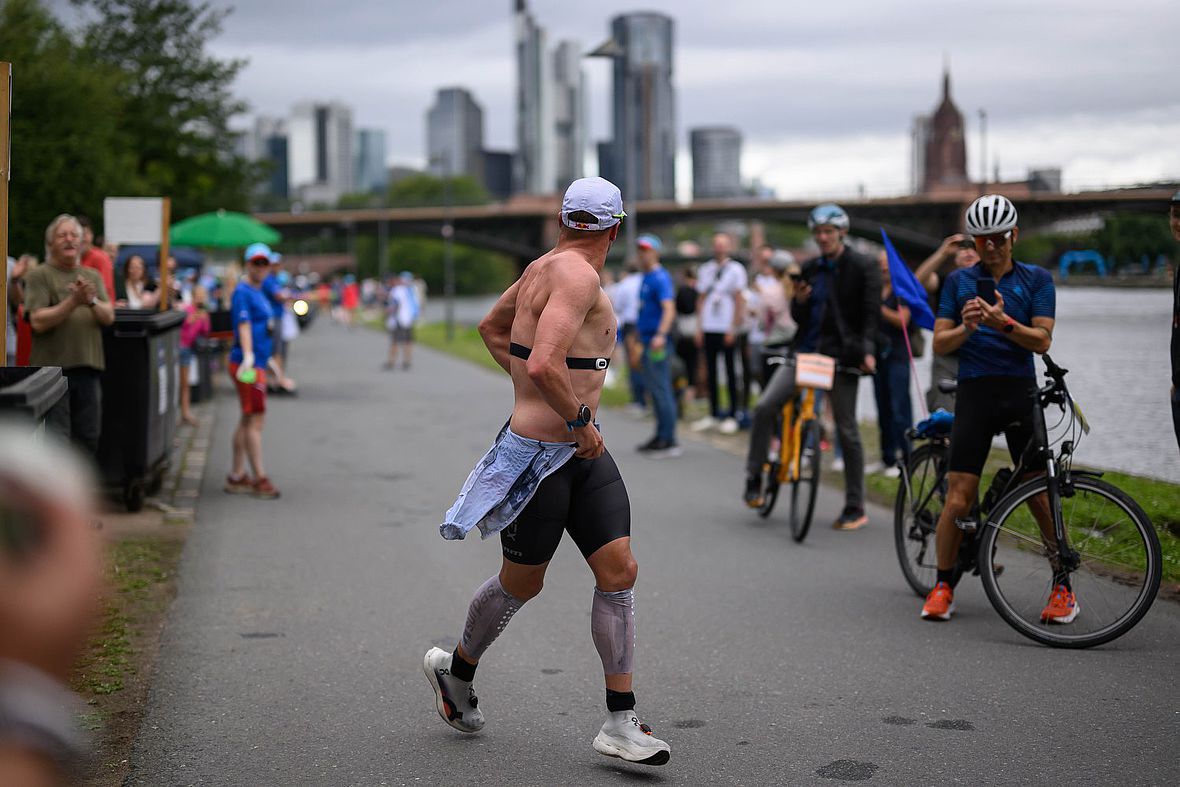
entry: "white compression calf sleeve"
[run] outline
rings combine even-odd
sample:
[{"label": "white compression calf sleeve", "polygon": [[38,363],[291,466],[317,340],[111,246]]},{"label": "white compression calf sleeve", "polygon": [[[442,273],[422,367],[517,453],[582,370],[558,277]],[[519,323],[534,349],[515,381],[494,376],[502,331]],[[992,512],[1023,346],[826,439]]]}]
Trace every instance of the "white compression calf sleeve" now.
[{"label": "white compression calf sleeve", "polygon": [[634,589],[611,592],[604,592],[595,588],[592,610],[592,637],[603,664],[604,675],[629,674],[633,671],[633,658],[636,634],[634,615]]},{"label": "white compression calf sleeve", "polygon": [[476,592],[470,604],[461,642],[463,653],[472,659],[478,660],[525,602],[509,594],[502,586],[497,574],[488,579]]}]

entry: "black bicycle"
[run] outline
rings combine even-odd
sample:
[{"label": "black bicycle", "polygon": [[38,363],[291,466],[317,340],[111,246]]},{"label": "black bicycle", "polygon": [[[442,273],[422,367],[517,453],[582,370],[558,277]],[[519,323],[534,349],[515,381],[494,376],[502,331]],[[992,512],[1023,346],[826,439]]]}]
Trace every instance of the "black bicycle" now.
[{"label": "black bicycle", "polygon": [[[1070,395],[1064,380],[1066,372],[1045,355],[1047,383],[1035,391],[1032,407],[1034,434],[1016,469],[999,470],[969,517],[955,523],[965,531],[955,569],[958,575],[979,574],[989,601],[1002,618],[1020,633],[1049,646],[1083,648],[1109,642],[1133,628],[1153,604],[1161,579],[1162,559],[1158,538],[1150,519],[1129,495],[1101,478],[1101,473],[1071,467],[1076,444],[1090,430],[1079,405]],[[946,497],[951,417],[930,418],[909,433],[918,444],[902,474],[895,504],[895,544],[905,579],[917,595],[925,597],[933,587],[936,575],[935,530]],[[1043,606],[1055,583],[1066,574],[1076,596],[1078,615],[1069,625],[1043,618]],[[1065,427],[1059,440],[1050,442],[1044,409],[1052,405],[1060,409]],[[953,384],[939,386],[952,391]]]}]

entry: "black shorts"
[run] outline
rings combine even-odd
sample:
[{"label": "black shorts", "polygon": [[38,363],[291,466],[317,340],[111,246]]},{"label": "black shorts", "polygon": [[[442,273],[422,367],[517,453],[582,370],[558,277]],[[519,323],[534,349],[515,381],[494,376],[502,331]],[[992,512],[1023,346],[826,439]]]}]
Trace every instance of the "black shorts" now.
[{"label": "black shorts", "polygon": [[605,451],[599,458],[591,460],[573,458],[541,482],[533,498],[515,521],[500,533],[503,555],[510,562],[527,565],[540,565],[550,560],[554,554],[564,531],[568,531],[585,558],[613,540],[630,535],[630,507],[626,488],[613,458]]},{"label": "black shorts", "polygon": [[1023,454],[1034,434],[1032,415],[1032,394],[1036,386],[1035,378],[993,376],[960,381],[956,395],[955,416],[951,435],[949,471],[981,475],[994,436],[1003,431],[1013,463],[1019,466]]}]

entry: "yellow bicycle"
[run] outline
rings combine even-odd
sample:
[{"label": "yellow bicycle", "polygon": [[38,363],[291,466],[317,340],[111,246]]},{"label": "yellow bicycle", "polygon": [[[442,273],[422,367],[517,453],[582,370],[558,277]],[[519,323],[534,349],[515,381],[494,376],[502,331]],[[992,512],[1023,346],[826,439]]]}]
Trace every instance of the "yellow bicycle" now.
[{"label": "yellow bicycle", "polygon": [[[815,388],[799,385],[793,398],[784,405],[778,419],[779,445],[773,445],[765,467],[767,483],[762,505],[757,509],[762,518],[769,517],[776,503],[782,486],[790,484],[790,523],[792,538],[797,542],[802,542],[808,532],[813,515],[821,473],[821,446],[822,432],[818,417],[817,393]],[[772,356],[766,360],[769,366],[779,366],[788,362],[784,356]]]}]

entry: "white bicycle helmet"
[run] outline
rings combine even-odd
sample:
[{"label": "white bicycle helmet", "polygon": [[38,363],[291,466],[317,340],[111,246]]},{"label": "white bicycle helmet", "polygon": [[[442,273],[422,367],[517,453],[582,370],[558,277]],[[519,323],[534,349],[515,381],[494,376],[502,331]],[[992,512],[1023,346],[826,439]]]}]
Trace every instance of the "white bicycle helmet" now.
[{"label": "white bicycle helmet", "polygon": [[833,203],[825,203],[816,207],[810,212],[807,223],[809,230],[814,230],[816,226],[831,225],[842,231],[847,231],[850,226],[850,220],[846,212],[839,206]]},{"label": "white bicycle helmet", "polygon": [[997,194],[989,194],[980,197],[973,202],[966,212],[966,232],[973,236],[998,234],[1012,229],[1017,226],[1017,211],[1012,202],[1004,196]]}]

